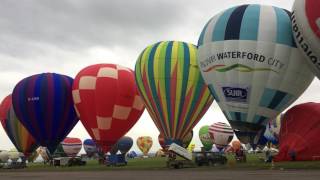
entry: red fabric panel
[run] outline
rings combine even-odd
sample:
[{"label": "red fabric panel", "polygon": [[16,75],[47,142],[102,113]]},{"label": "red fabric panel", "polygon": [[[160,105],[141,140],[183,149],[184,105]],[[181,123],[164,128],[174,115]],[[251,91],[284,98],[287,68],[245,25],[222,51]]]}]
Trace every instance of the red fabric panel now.
[{"label": "red fabric panel", "polygon": [[306,103],[295,106],[289,110],[285,113],[284,118],[282,122],[279,138],[279,154],[275,157],[275,161],[288,161],[292,160],[291,154],[296,154],[296,160],[300,161],[309,160],[320,160],[320,107],[320,103]]}]

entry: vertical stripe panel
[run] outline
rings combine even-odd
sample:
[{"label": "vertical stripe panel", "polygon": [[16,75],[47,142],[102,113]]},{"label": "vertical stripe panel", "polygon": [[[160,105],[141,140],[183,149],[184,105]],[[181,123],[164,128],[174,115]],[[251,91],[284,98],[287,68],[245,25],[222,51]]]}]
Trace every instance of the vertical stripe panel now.
[{"label": "vertical stripe panel", "polygon": [[292,41],[292,37],[291,22],[290,18],[286,12],[284,10],[277,7],[273,7],[275,11],[277,19],[277,43],[287,45],[291,47],[292,45],[293,47]]},{"label": "vertical stripe panel", "polygon": [[225,36],[224,39],[227,40],[238,40],[240,36],[240,32],[243,16],[245,11],[248,6],[249,5],[241,5],[243,6],[238,6],[232,13],[230,16],[229,20],[228,20],[225,32]]},{"label": "vertical stripe panel", "polygon": [[293,99],[293,95],[289,94],[287,94],[282,100],[275,108],[276,111],[282,111],[283,110],[283,106],[284,108],[289,102],[290,101]]},{"label": "vertical stripe panel", "polygon": [[243,40],[257,40],[258,35],[260,10],[260,5],[250,5],[245,11],[243,17],[240,32],[240,39]]},{"label": "vertical stripe panel", "polygon": [[268,41],[275,42],[277,37],[277,31],[275,30],[277,27],[276,16],[274,10],[272,6],[261,6],[260,9],[260,21],[258,35],[258,41]]},{"label": "vertical stripe panel", "polygon": [[275,95],[276,91],[268,88],[265,88],[262,96],[260,100],[259,106],[266,107],[268,107],[271,101]]},{"label": "vertical stripe panel", "polygon": [[[203,45],[204,41],[204,38],[206,32],[207,34],[207,30],[208,26],[211,22],[213,19],[212,17],[205,25],[200,35],[198,42],[198,46],[199,46]],[[211,26],[212,25],[209,26],[210,28]]]},{"label": "vertical stripe panel", "polygon": [[212,32],[212,41],[221,41],[225,40],[225,33],[228,21],[230,17],[230,16],[236,7],[234,7],[227,10],[218,18],[215,26]]},{"label": "vertical stripe panel", "polygon": [[272,100],[269,105],[268,108],[272,109],[276,109],[275,108],[283,99],[283,98],[288,94],[281,91],[276,91],[276,92],[273,98],[272,99]]},{"label": "vertical stripe panel", "polygon": [[201,44],[207,43],[212,41],[213,37],[213,31],[216,25],[217,20],[218,20],[222,13],[218,13],[220,14],[214,16],[208,23],[207,28],[206,26],[206,30],[203,35],[203,43]]}]

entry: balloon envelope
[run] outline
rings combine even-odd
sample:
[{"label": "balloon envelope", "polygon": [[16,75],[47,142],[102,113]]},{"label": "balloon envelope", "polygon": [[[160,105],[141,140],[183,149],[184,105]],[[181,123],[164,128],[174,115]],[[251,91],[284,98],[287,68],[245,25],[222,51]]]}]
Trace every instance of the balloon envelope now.
[{"label": "balloon envelope", "polygon": [[293,8],[293,13],[291,17],[292,23],[292,28],[297,45],[303,55],[304,55],[305,59],[303,59],[309,66],[311,70],[315,73],[318,78],[320,78],[320,27],[319,23],[320,13],[319,9],[320,5],[320,1],[316,0],[295,0]]},{"label": "balloon envelope", "polygon": [[0,162],[4,163],[8,161],[9,157],[9,152],[7,151],[1,151],[0,154]]},{"label": "balloon envelope", "polygon": [[240,149],[241,147],[241,142],[237,140],[233,140],[235,141],[232,141],[231,145],[232,145],[233,150],[236,151]]},{"label": "balloon envelope", "polygon": [[138,137],[137,142],[136,142],[139,149],[140,149],[144,156],[147,156],[149,151],[152,146],[153,142],[151,137],[149,136],[140,136],[142,137]]},{"label": "balloon envelope", "polygon": [[257,133],[263,129],[270,119],[275,117],[279,114],[297,99],[311,83],[314,77],[309,68],[303,61],[303,57],[297,48],[293,38],[291,27],[290,14],[288,11],[276,7],[260,5],[244,5],[231,8],[224,11],[213,17],[205,26],[199,38],[198,45],[199,50],[198,57],[198,63],[203,77],[211,92],[230,124],[236,131],[237,137],[244,143],[249,143],[254,144],[254,140]]},{"label": "balloon envelope", "polygon": [[199,138],[205,150],[208,151],[212,149],[213,144],[213,140],[210,135],[209,130],[209,126],[207,125],[203,126],[202,126],[199,131]]},{"label": "balloon envelope", "polygon": [[275,159],[275,160],[280,161],[288,161],[293,159],[292,156],[295,156],[294,160],[303,161],[319,160],[320,154],[320,143],[319,145],[320,129],[319,127],[320,123],[320,103],[305,103],[294,106],[290,109],[284,114],[281,127],[279,139],[279,152]]},{"label": "balloon envelope", "polygon": [[35,139],[38,145],[47,147],[52,154],[57,146],[70,132],[77,123],[78,121],[73,105],[72,94],[72,85],[73,79],[67,76],[53,73],[42,73],[44,74],[39,74],[28,77],[20,81],[15,87],[12,95],[13,107],[17,117]]},{"label": "balloon envelope", "polygon": [[45,147],[41,147],[41,146],[36,150],[38,154],[42,157],[45,162],[48,162],[51,158],[51,156],[49,150]]},{"label": "balloon envelope", "polygon": [[88,157],[92,157],[94,154],[98,152],[97,149],[95,142],[91,139],[86,139],[85,141],[84,139],[83,146],[85,151],[88,156]]},{"label": "balloon envelope", "polygon": [[209,133],[216,147],[221,150],[222,149],[225,147],[232,141],[234,133],[230,125],[227,124],[222,122],[218,122],[213,124],[209,127]]},{"label": "balloon envelope", "polygon": [[17,118],[12,106],[12,96],[8,95],[2,102],[0,106],[0,120],[3,127],[6,133],[18,151],[23,153],[26,157],[30,155],[35,151],[38,146],[35,141],[33,137],[31,135]]},{"label": "balloon envelope", "polygon": [[73,84],[73,97],[78,115],[87,131],[97,144],[103,149],[104,153],[108,152],[111,148],[124,134],[128,132],[141,116],[144,110],[144,105],[138,92],[135,83],[133,71],[128,68],[122,66],[111,64],[95,64],[97,65],[92,65],[85,68],[78,73]]},{"label": "balloon envelope", "polygon": [[64,139],[61,143],[62,147],[64,151],[67,155],[67,156],[72,157],[77,156],[77,155],[80,151],[82,147],[82,141],[78,138],[74,138],[68,137]]},{"label": "balloon envelope", "polygon": [[133,139],[131,137],[125,136],[121,138],[120,138],[118,142],[117,143],[118,150],[123,154],[125,154],[130,150],[133,145]]},{"label": "balloon envelope", "polygon": [[213,99],[207,87],[204,83],[199,71],[196,60],[197,54],[197,49],[194,45],[182,42],[174,41],[163,41],[147,47],[140,55],[136,63],[135,70],[135,77],[141,96],[142,96],[148,111],[159,131],[165,138],[165,144],[170,145],[172,141],[181,145],[182,145],[182,140],[193,128],[195,126],[212,103]]}]

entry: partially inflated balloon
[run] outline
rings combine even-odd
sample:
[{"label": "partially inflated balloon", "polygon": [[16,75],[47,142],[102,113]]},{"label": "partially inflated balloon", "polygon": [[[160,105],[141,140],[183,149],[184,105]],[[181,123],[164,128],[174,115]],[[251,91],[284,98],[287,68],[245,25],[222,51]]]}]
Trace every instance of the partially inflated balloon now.
[{"label": "partially inflated balloon", "polygon": [[149,136],[140,136],[142,137],[138,137],[137,142],[136,142],[139,149],[140,149],[144,156],[147,156],[149,151],[152,146],[153,142],[151,137]]},{"label": "partially inflated balloon", "polygon": [[194,45],[182,42],[174,41],[164,41],[149,46],[140,54],[135,67],[135,75],[137,84],[146,106],[149,113],[161,134],[163,134],[165,138],[165,143],[169,146],[173,141],[181,145],[182,145],[182,140],[193,128],[198,122],[209,107],[213,100],[211,95],[201,76],[196,60],[197,56],[197,49]]},{"label": "partially inflated balloon", "polygon": [[117,143],[118,150],[123,154],[125,154],[130,150],[133,145],[133,139],[131,137],[125,136],[121,138]]},{"label": "partially inflated balloon", "polygon": [[213,124],[209,127],[209,133],[211,137],[212,138],[214,143],[219,150],[223,149],[225,147],[230,143],[233,138],[234,133],[230,125],[227,124],[222,122],[218,122]]},{"label": "partially inflated balloon", "polygon": [[82,147],[82,141],[78,138],[74,138],[68,137],[64,139],[63,142],[61,142],[62,147],[64,151],[67,155],[67,156],[72,157],[78,156],[77,155],[80,151]]},{"label": "partially inflated balloon", "polygon": [[38,146],[35,141],[33,137],[31,135],[21,123],[17,118],[12,106],[12,96],[8,95],[2,102],[0,106],[0,120],[3,127],[6,133],[18,151],[23,153],[26,157],[30,155],[35,151]]},{"label": "partially inflated balloon", "polygon": [[85,151],[88,157],[92,157],[94,154],[98,152],[95,142],[91,139],[86,139],[85,141],[84,139],[83,146]]},{"label": "partially inflated balloon", "polygon": [[0,154],[0,162],[3,163],[7,162],[9,158],[9,152],[7,151],[1,151]]},{"label": "partially inflated balloon", "polygon": [[122,66],[111,64],[95,64],[97,65],[92,65],[85,68],[78,73],[74,81],[73,88],[73,97],[78,115],[87,131],[94,140],[102,149],[104,153],[108,152],[111,148],[124,134],[128,132],[141,116],[144,110],[144,105],[136,87],[133,71],[128,68]]},{"label": "partially inflated balloon", "polygon": [[297,45],[306,58],[305,60],[309,65],[311,70],[315,73],[318,78],[320,78],[320,10],[319,12],[320,4],[320,0],[295,0],[293,8],[293,12],[291,17],[292,23],[292,28]]},{"label": "partially inflated balloon", "polygon": [[116,154],[119,150],[122,154],[126,154],[131,148],[133,144],[133,139],[131,137],[125,136],[121,138],[120,138],[114,146],[113,144],[113,146],[109,152],[112,154]]},{"label": "partially inflated balloon", "polygon": [[234,140],[234,142],[233,140],[231,144],[234,151],[240,150],[241,146],[241,142],[237,140]]},{"label": "partially inflated balloon", "polygon": [[203,78],[208,85],[212,94],[231,125],[236,131],[237,137],[244,143],[254,143],[254,139],[258,132],[263,129],[270,119],[276,116],[296,100],[305,90],[310,84],[314,78],[307,65],[303,62],[303,58],[296,46],[291,29],[290,12],[276,7],[259,5],[242,5],[225,10],[212,18],[205,26],[198,41],[199,55],[198,62]]},{"label": "partially inflated balloon", "polygon": [[77,123],[78,119],[73,106],[72,93],[72,87],[73,79],[67,76],[53,73],[42,73],[44,74],[39,74],[28,77],[20,81],[13,90],[12,99],[14,110],[18,118],[34,138],[39,145],[47,147],[52,154],[57,146],[69,133]]},{"label": "partially inflated balloon", "polygon": [[320,103],[303,103],[295,106],[291,108],[284,114],[282,122],[281,129],[279,137],[279,153],[275,157],[275,161],[288,161],[292,160],[303,161],[310,161],[319,160],[320,154],[320,145],[319,141],[320,131]]},{"label": "partially inflated balloon", "polygon": [[199,138],[205,150],[207,151],[211,150],[213,145],[213,141],[209,133],[209,126],[207,125],[203,126],[202,126],[199,131]]},{"label": "partially inflated balloon", "polygon": [[38,154],[42,157],[45,162],[48,162],[51,158],[51,156],[49,150],[45,147],[41,147],[41,146],[36,150]]}]

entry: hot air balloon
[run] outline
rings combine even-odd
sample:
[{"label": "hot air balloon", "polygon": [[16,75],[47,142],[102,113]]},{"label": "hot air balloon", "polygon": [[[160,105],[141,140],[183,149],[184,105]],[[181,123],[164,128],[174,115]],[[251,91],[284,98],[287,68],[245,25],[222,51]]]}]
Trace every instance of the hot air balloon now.
[{"label": "hot air balloon", "polygon": [[133,139],[131,137],[125,136],[121,138],[120,138],[118,142],[117,143],[118,150],[123,154],[125,154],[130,150],[133,145]]},{"label": "hot air balloon", "polygon": [[144,156],[147,156],[149,151],[152,146],[153,142],[151,137],[149,136],[140,136],[142,137],[138,137],[137,142],[136,142],[139,149],[140,149]]},{"label": "hot air balloon", "polygon": [[291,28],[290,13],[286,10],[271,6],[257,5],[241,5],[226,10],[213,17],[205,26],[200,36],[198,43],[199,52],[198,55],[198,62],[202,75],[210,90],[231,126],[235,131],[238,138],[244,143],[250,143],[254,146],[254,140],[257,133],[263,129],[270,119],[275,117],[297,99],[311,83],[314,77],[307,65],[303,62],[303,58],[294,41]]},{"label": "hot air balloon", "polygon": [[135,151],[131,151],[127,154],[127,157],[132,158],[133,158],[137,157],[137,153]]},{"label": "hot air balloon", "polygon": [[281,125],[281,129],[279,139],[279,152],[275,158],[276,161],[291,161],[289,160],[306,161],[319,160],[320,154],[320,145],[319,141],[320,133],[320,103],[303,103],[295,106],[291,108],[284,114]]},{"label": "hot air balloon", "polygon": [[37,150],[36,150],[38,154],[42,157],[45,162],[47,162],[52,158],[48,149],[45,147],[40,146]]},{"label": "hot air balloon", "polygon": [[211,150],[213,145],[213,141],[209,133],[209,126],[207,125],[203,126],[202,126],[199,131],[199,138],[205,150],[207,151]]},{"label": "hot air balloon", "polygon": [[62,147],[64,151],[67,155],[67,156],[72,157],[78,156],[77,155],[80,151],[82,147],[82,141],[78,138],[77,138],[68,137],[64,139],[61,143]]},{"label": "hot air balloon", "polygon": [[125,136],[121,138],[120,138],[117,143],[113,145],[113,146],[109,152],[112,154],[116,154],[119,150],[122,154],[126,154],[131,148],[133,144],[133,139],[131,137]]},{"label": "hot air balloon", "polygon": [[144,106],[136,87],[133,71],[128,68],[122,66],[111,64],[95,64],[97,65],[92,65],[85,68],[78,73],[73,84],[73,96],[78,115],[87,131],[94,140],[102,149],[104,153],[108,152],[111,148],[124,134],[128,132],[141,116],[144,110]]},{"label": "hot air balloon", "polygon": [[2,102],[0,106],[0,120],[3,127],[6,133],[18,151],[21,152],[27,157],[33,153],[36,149],[38,146],[32,136],[20,122],[17,118],[12,106],[12,96],[8,95]]},{"label": "hot air balloon", "polygon": [[319,13],[320,2],[317,0],[295,0],[293,8],[293,12],[291,17],[292,23],[292,28],[295,40],[299,49],[301,50],[302,54],[306,57],[305,61],[309,66],[311,70],[315,73],[318,78],[320,78],[320,48],[319,50],[320,44],[320,22],[319,24],[320,12]]},{"label": "hot air balloon", "polygon": [[20,158],[22,157],[20,156],[24,156],[22,154],[15,149],[12,149],[8,151],[9,156],[9,160],[10,159],[15,162]]},{"label": "hot air balloon", "polygon": [[83,146],[85,151],[88,157],[92,157],[94,154],[98,152],[95,142],[91,139],[86,139],[85,141],[84,139]]},{"label": "hot air balloon", "polygon": [[193,128],[195,126],[212,103],[213,99],[201,76],[196,62],[197,54],[197,49],[194,45],[182,42],[174,41],[163,41],[147,47],[140,55],[136,63],[135,70],[135,77],[141,96],[142,96],[148,111],[159,131],[165,138],[165,144],[169,145],[173,142],[182,145],[182,140]]},{"label": "hot air balloon", "polygon": [[9,158],[9,152],[7,151],[1,151],[0,154],[0,162],[3,163],[7,162]]},{"label": "hot air balloon", "polygon": [[12,96],[13,107],[17,117],[35,139],[38,145],[47,147],[50,152],[53,153],[57,146],[69,133],[78,122],[77,116],[73,106],[72,93],[72,85],[73,79],[67,76],[53,73],[42,73],[44,74],[39,74],[28,77],[20,81],[14,88]]},{"label": "hot air balloon", "polygon": [[239,151],[241,147],[241,142],[238,140],[234,140],[234,142],[233,140],[231,144],[234,151],[235,153],[238,149]]},{"label": "hot air balloon", "polygon": [[209,127],[209,133],[211,137],[212,138],[215,145],[219,150],[221,150],[225,147],[232,141],[234,132],[233,131],[230,125],[227,124],[222,122],[218,122],[213,124]]}]

